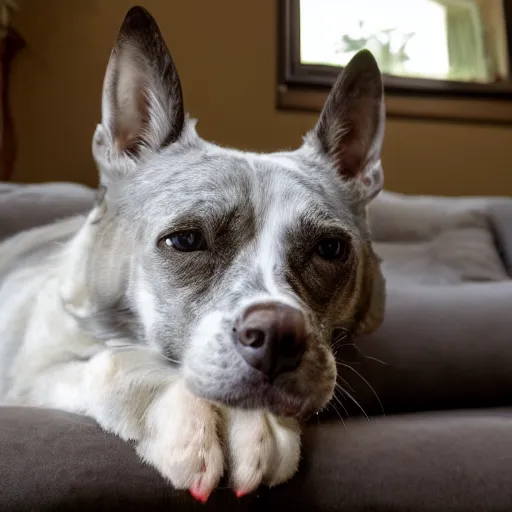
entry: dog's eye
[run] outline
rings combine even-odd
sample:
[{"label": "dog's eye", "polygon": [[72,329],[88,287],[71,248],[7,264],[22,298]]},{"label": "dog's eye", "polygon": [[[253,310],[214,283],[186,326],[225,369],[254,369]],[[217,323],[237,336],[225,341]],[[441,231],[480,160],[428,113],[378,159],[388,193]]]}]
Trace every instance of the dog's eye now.
[{"label": "dog's eye", "polygon": [[322,239],[316,246],[315,250],[318,255],[325,260],[343,260],[347,258],[348,254],[348,245],[346,241],[340,238],[335,238],[331,237]]},{"label": "dog's eye", "polygon": [[205,249],[204,237],[200,231],[196,230],[190,230],[186,231],[175,233],[168,236],[163,240],[166,247],[170,247],[183,252],[191,252]]}]

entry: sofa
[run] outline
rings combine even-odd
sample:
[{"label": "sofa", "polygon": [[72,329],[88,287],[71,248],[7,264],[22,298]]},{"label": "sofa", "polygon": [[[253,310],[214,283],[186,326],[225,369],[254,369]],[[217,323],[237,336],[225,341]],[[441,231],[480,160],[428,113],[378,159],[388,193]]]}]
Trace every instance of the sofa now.
[{"label": "sofa", "polygon": [[[212,510],[387,511],[472,511],[512,511],[512,198],[454,198],[410,197],[386,192],[368,209],[376,251],[381,258],[388,289],[385,322],[376,332],[342,344],[336,352],[341,384],[354,399],[341,397],[304,427],[303,452],[299,473],[288,483],[271,489],[263,488],[238,500],[225,480],[204,506],[187,493],[173,490],[155,471],[138,460],[132,446],[101,430],[92,419],[59,411],[24,407],[0,407],[0,511],[51,511]],[[80,185],[55,183],[42,185],[0,184],[0,240],[18,231],[89,209],[95,192]]]}]

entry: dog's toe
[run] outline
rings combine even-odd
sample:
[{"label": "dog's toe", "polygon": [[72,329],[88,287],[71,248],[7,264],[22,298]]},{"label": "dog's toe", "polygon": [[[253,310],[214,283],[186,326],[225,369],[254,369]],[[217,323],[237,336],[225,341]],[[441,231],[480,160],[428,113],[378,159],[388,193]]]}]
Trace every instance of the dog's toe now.
[{"label": "dog's toe", "polygon": [[249,493],[256,489],[262,482],[267,471],[273,449],[273,440],[266,414],[260,411],[233,410],[227,410],[226,426],[227,430],[226,434],[230,468],[230,480],[237,496]]},{"label": "dog's toe", "polygon": [[295,420],[287,418],[279,418],[269,414],[269,421],[273,435],[274,443],[274,448],[272,462],[268,467],[264,481],[269,486],[273,486],[278,485],[287,481],[294,476],[299,466],[301,446],[300,441],[300,429],[299,425]]},{"label": "dog's toe", "polygon": [[205,502],[218,484],[224,469],[224,458],[221,444],[217,432],[218,414],[210,404],[190,395],[184,400],[179,389],[166,397],[155,407],[150,416],[148,434],[138,445],[137,451],[144,460],[153,466],[178,489],[188,489],[196,499]]},{"label": "dog's toe", "polygon": [[263,411],[228,410],[226,414],[226,435],[230,466],[230,480],[236,495],[240,497],[253,491],[263,483],[270,485],[276,485],[289,479],[296,472],[300,455],[300,438],[298,426],[295,422],[287,420],[282,421]]}]

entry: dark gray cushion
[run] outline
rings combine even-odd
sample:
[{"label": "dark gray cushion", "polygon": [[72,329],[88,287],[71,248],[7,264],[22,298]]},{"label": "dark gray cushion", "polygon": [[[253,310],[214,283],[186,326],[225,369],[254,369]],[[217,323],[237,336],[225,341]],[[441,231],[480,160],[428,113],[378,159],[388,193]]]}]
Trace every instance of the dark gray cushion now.
[{"label": "dark gray cushion", "polygon": [[[349,389],[368,413],[381,414],[381,408],[370,387],[379,395],[386,413],[421,410],[499,405],[512,405],[512,281],[498,283],[463,284],[455,286],[421,286],[401,287],[389,286],[384,324],[377,332],[357,339],[357,347],[344,343],[337,351],[340,377],[348,381]],[[351,400],[345,400],[344,404],[354,414],[359,408],[351,405]]]},{"label": "dark gray cushion", "polygon": [[512,200],[499,200],[489,203],[489,211],[492,225],[494,230],[496,243],[510,275],[512,276]]},{"label": "dark gray cushion", "polygon": [[263,488],[254,494],[237,500],[226,483],[214,493],[206,505],[197,504],[186,492],[173,491],[154,470],[140,463],[130,445],[102,431],[88,418],[47,410],[24,408],[0,408],[0,510],[13,512],[30,511],[106,511],[265,510],[332,511],[407,511],[422,512],[461,511],[510,512],[512,508],[512,450],[512,411],[488,411],[391,417],[370,422],[348,421],[345,428],[340,421],[309,425],[304,436],[304,452],[300,471],[290,483],[268,490]]}]

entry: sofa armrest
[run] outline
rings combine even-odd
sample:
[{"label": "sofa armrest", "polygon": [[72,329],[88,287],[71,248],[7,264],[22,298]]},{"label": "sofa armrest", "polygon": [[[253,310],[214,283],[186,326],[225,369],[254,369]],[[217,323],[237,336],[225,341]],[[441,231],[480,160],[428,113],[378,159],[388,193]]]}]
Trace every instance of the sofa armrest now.
[{"label": "sofa armrest", "polygon": [[340,421],[313,423],[306,428],[303,437],[303,456],[298,474],[289,482],[271,489],[263,488],[238,500],[227,482],[212,494],[206,505],[196,502],[187,492],[174,490],[152,467],[141,463],[131,445],[102,431],[91,419],[50,410],[0,407],[0,510],[12,512],[39,511],[88,511],[131,512],[148,510],[177,512],[231,510],[241,512],[268,510],[371,512],[493,511],[512,511],[510,480],[512,461],[507,449],[512,443],[512,417],[509,409],[402,416],[376,419],[369,424],[358,420],[347,421],[345,427]]},{"label": "sofa armrest", "polygon": [[497,247],[503,260],[508,273],[512,276],[512,199],[510,200],[498,200],[489,204],[489,212],[490,222],[494,233],[495,241]]},{"label": "sofa armrest", "polygon": [[[379,399],[386,414],[437,409],[484,407],[510,404],[512,384],[512,356],[511,345],[512,319],[510,313],[512,301],[512,280],[495,283],[468,283],[459,285],[433,286],[426,285],[396,286],[389,282],[384,323],[376,332],[359,337],[355,346],[348,343],[339,347],[337,354],[341,384],[355,398],[368,414],[382,415]],[[350,399],[344,399],[344,405],[351,415],[361,413]]]}]

